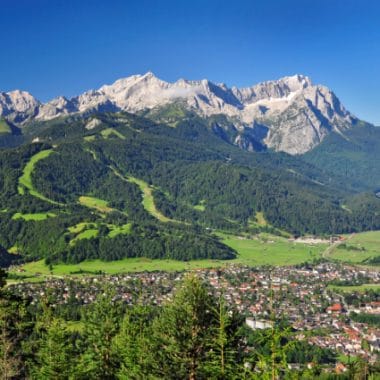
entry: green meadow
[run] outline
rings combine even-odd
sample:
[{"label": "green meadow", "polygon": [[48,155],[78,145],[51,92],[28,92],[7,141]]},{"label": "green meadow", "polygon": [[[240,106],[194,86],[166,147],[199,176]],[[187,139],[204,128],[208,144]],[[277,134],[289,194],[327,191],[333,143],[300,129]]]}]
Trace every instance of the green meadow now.
[{"label": "green meadow", "polygon": [[40,221],[45,220],[49,218],[56,217],[56,214],[51,212],[39,213],[35,213],[23,214],[19,212],[17,213],[15,213],[12,217],[13,220],[22,219],[26,221]]},{"label": "green meadow", "polygon": [[369,231],[348,236],[346,241],[339,245],[334,248],[330,254],[329,258],[352,263],[362,263],[364,260],[378,256],[380,256],[380,231]]},{"label": "green meadow", "polygon": [[125,136],[120,133],[120,132],[113,128],[109,128],[105,129],[100,132],[103,138],[107,139],[113,136],[113,137],[117,137],[123,140],[125,140]]},{"label": "green meadow", "polygon": [[[219,267],[235,264],[251,266],[268,265],[292,265],[312,260],[315,258],[321,257],[323,252],[326,248],[326,244],[313,245],[305,244],[301,244],[290,242],[286,239],[266,234],[261,234],[256,238],[252,239],[219,233],[218,235],[224,243],[235,249],[238,253],[237,259],[231,260],[198,260],[186,262],[171,260],[155,260],[143,258],[127,258],[122,260],[107,262],[97,260],[87,261],[77,264],[62,264],[54,265],[51,271],[42,260],[25,264],[21,268],[26,272],[22,272],[28,282],[30,278],[42,280],[49,276],[63,276],[82,271],[85,272],[103,272],[109,274],[128,272],[153,271],[177,271]],[[128,233],[129,224],[121,227],[117,227],[113,230],[111,229],[110,236],[119,233]],[[70,228],[80,233],[86,232],[85,227],[81,224]]]},{"label": "green meadow", "polygon": [[81,196],[79,199],[79,203],[89,208],[93,208],[102,213],[108,213],[112,211],[113,209],[108,206],[108,202],[104,200],[97,198],[89,196]]},{"label": "green meadow", "polygon": [[238,251],[238,257],[233,262],[249,266],[266,265],[277,265],[281,266],[297,264],[315,259],[320,258],[327,246],[326,244],[304,244],[291,242],[285,238],[262,233],[252,239],[241,236],[230,235],[226,234],[218,234],[222,239],[223,243]]},{"label": "green meadow", "polygon": [[130,232],[131,228],[131,224],[129,223],[123,225],[122,226],[108,225],[108,227],[110,230],[110,231],[108,235],[111,239],[112,238],[120,234],[127,234]]},{"label": "green meadow", "polygon": [[77,234],[75,238],[70,241],[70,245],[74,245],[77,240],[94,238],[95,237],[97,236],[99,232],[98,229],[94,228],[95,229],[87,229]]},{"label": "green meadow", "polygon": [[18,191],[21,196],[25,193],[25,189],[27,189],[31,195],[53,204],[58,204],[58,203],[46,197],[37,191],[33,186],[32,179],[31,177],[35,166],[37,162],[48,157],[49,155],[53,153],[53,149],[50,149],[41,151],[33,156],[31,158],[24,168],[22,176],[19,178],[19,182]]},{"label": "green meadow", "polygon": [[329,289],[330,288],[337,291],[350,293],[353,292],[358,292],[363,293],[368,291],[369,290],[380,290],[380,284],[362,284],[364,285],[346,286],[329,285]]},{"label": "green meadow", "polygon": [[113,238],[120,234],[129,234],[131,227],[130,223],[119,226],[111,224],[81,222],[74,226],[68,227],[69,233],[76,236],[70,241],[71,246],[78,240],[85,239],[89,239],[98,236],[100,226],[106,226],[109,230],[108,237]]},{"label": "green meadow", "polygon": [[154,203],[154,200],[152,192],[153,189],[144,181],[131,176],[129,176],[127,180],[138,185],[143,194],[143,199],[142,203],[144,207],[149,213],[162,222],[168,222],[172,220],[168,218],[159,211],[156,207]]}]

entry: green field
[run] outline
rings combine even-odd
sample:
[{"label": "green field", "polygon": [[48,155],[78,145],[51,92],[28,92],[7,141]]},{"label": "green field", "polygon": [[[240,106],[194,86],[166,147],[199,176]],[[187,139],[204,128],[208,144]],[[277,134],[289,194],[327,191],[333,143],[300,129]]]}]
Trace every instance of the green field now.
[{"label": "green field", "polygon": [[256,212],[256,215],[255,215],[257,223],[260,226],[267,226],[268,224],[266,220],[265,219],[263,212]]},{"label": "green field", "polygon": [[[265,234],[261,234],[257,239],[246,239],[241,237],[219,233],[218,236],[220,236],[224,243],[237,250],[239,254],[237,258],[233,260],[200,260],[185,262],[170,260],[155,260],[143,258],[129,258],[121,260],[109,262],[105,262],[98,260],[88,261],[72,265],[64,264],[54,265],[52,273],[45,264],[43,260],[23,265],[24,275],[35,279],[37,272],[39,281],[52,274],[56,276],[61,276],[68,275],[73,272],[77,272],[81,270],[89,272],[96,272],[100,271],[110,274],[126,272],[154,271],[158,270],[163,271],[176,271],[218,267],[234,264],[240,264],[249,266],[268,265],[292,265],[316,258],[320,257],[327,246],[324,244],[314,246],[306,244],[298,244],[290,242],[286,239]],[[110,236],[119,233],[128,233],[130,226],[126,225],[121,227],[117,227],[113,230],[111,229]],[[74,231],[81,233],[85,232],[86,224],[82,223],[70,228]]]},{"label": "green field", "polygon": [[152,193],[152,188],[144,181],[128,175],[127,180],[130,182],[134,183],[138,185],[143,194],[143,199],[142,203],[144,207],[149,213],[162,222],[167,222],[172,221],[172,220],[168,218],[159,211],[156,207],[154,203],[154,199]]},{"label": "green field", "polygon": [[206,202],[205,200],[201,200],[199,203],[199,204],[193,206],[194,209],[198,211],[204,212],[206,208]]},{"label": "green field", "polygon": [[277,265],[281,266],[288,265],[292,265],[315,259],[321,257],[326,248],[326,244],[317,244],[317,245],[293,243],[284,238],[267,234],[261,234],[257,237],[253,239],[231,235],[223,234],[219,234],[222,238],[223,243],[236,250],[239,254],[237,259],[233,260],[234,262],[249,266],[266,265]]},{"label": "green field", "polygon": [[89,208],[93,208],[102,213],[108,213],[114,210],[108,206],[108,202],[104,200],[97,198],[89,196],[81,196],[79,199],[79,203]]},{"label": "green field", "polygon": [[74,245],[77,240],[94,238],[95,237],[97,236],[99,232],[98,229],[86,229],[78,234],[77,236],[70,241],[70,245]]},{"label": "green field", "polygon": [[94,228],[96,225],[96,223],[92,223],[82,222],[80,223],[79,223],[74,226],[72,226],[68,227],[69,232],[74,234],[78,234],[82,232],[84,230],[88,228]]},{"label": "green field", "polygon": [[[332,259],[336,259],[342,261],[354,263],[361,263],[365,260],[376,256],[380,256],[380,231],[371,231],[352,235],[347,238],[347,240],[342,243],[340,247],[338,246],[334,248],[331,252],[328,257]],[[343,244],[346,244],[347,249],[343,248]]]},{"label": "green field", "polygon": [[110,225],[106,225],[109,227],[110,231],[108,235],[111,239],[112,238],[120,234],[127,234],[130,232],[131,228],[131,224],[130,223],[120,226]]},{"label": "green field", "polygon": [[345,286],[329,285],[328,287],[331,289],[342,292],[347,292],[351,293],[352,292],[361,292],[363,293],[369,290],[380,290],[380,284],[362,284],[364,285],[349,286]]},{"label": "green field", "polygon": [[28,189],[29,193],[34,196],[50,203],[57,204],[59,203],[49,199],[34,189],[31,177],[36,163],[41,160],[48,157],[49,155],[53,153],[53,149],[47,149],[49,150],[44,150],[38,153],[31,157],[31,158],[24,168],[22,176],[19,179],[19,183],[18,190],[19,194],[23,195],[25,193],[25,189]]},{"label": "green field", "polygon": [[[73,272],[83,271],[96,272],[100,271],[110,274],[126,272],[153,271],[157,270],[166,271],[176,271],[218,267],[234,264],[238,264],[250,266],[271,265],[293,265],[321,257],[328,246],[327,244],[307,244],[291,242],[285,238],[262,233],[252,239],[242,236],[238,236],[221,233],[217,233],[223,242],[238,252],[238,257],[233,260],[201,260],[186,262],[171,260],[156,260],[141,258],[131,258],[109,262],[97,260],[83,262],[79,264],[68,265],[64,264],[55,265],[51,273],[43,261],[28,263],[23,266],[25,276],[34,281],[44,280],[49,275],[61,276],[68,275]],[[380,232],[369,232],[355,235],[349,242],[357,244],[365,242],[367,247],[377,248],[380,237]],[[97,231],[93,223],[80,223],[75,226],[68,228],[70,232],[79,234],[89,231]],[[380,285],[367,284],[353,287],[336,286],[336,290],[349,291],[363,291],[367,289],[379,289]],[[129,224],[119,227],[108,225],[110,231],[109,236],[113,237],[120,233],[128,233],[130,228]],[[332,256],[336,259],[334,250]]]},{"label": "green field", "polygon": [[97,260],[86,261],[78,264],[64,264],[54,265],[52,271],[44,264],[44,260],[28,263],[22,266],[23,271],[21,275],[25,276],[25,280],[29,282],[32,277],[35,281],[44,281],[49,275],[58,276],[62,276],[69,275],[74,272],[82,271],[93,272],[97,272],[101,271],[108,274],[114,274],[128,272],[155,271],[178,271],[221,266],[226,264],[222,261],[202,260],[186,262],[171,260],[157,260],[141,258],[128,258],[126,259],[108,262]]},{"label": "green field", "polygon": [[117,137],[123,140],[125,140],[125,136],[120,133],[120,132],[115,129],[111,128],[106,128],[108,129],[105,129],[100,132],[102,136],[106,139],[111,138],[109,137],[113,136]]},{"label": "green field", "polygon": [[153,189],[144,181],[131,176],[127,176],[125,177],[112,166],[109,167],[114,173],[114,174],[120,178],[124,181],[130,182],[138,185],[143,194],[143,200],[142,202],[144,209],[157,219],[163,222],[170,222],[168,221],[176,222],[173,220],[168,218],[159,211],[154,204],[154,200],[152,192]]},{"label": "green field", "polygon": [[72,246],[77,240],[94,238],[94,237],[98,236],[100,224],[106,226],[109,230],[108,237],[113,238],[120,234],[129,234],[131,227],[130,223],[119,226],[111,224],[102,224],[86,222],[81,222],[74,226],[68,227],[69,233],[76,235],[70,242]]},{"label": "green field", "polygon": [[48,219],[46,218],[56,217],[56,214],[55,214],[51,212],[39,213],[28,214],[24,214],[17,212],[19,213],[15,213],[12,217],[13,220],[22,219],[26,221],[40,221]]}]

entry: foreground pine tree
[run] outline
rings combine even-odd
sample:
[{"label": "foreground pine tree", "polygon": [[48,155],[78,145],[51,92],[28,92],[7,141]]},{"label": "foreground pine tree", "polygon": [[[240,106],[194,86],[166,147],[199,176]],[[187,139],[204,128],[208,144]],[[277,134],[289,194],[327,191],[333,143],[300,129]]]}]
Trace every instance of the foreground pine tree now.
[{"label": "foreground pine tree", "polygon": [[158,378],[177,379],[186,379],[190,380],[208,378],[220,379],[228,378],[228,373],[233,364],[234,356],[230,349],[230,341],[235,332],[228,329],[232,324],[223,304],[219,305],[215,298],[209,294],[208,289],[196,276],[189,276],[184,282],[182,286],[177,292],[171,302],[164,306],[161,314],[152,324],[152,348],[155,354],[153,363],[152,374]]},{"label": "foreground pine tree", "polygon": [[75,360],[70,340],[70,335],[67,331],[64,322],[57,318],[53,318],[48,322],[49,324],[45,332],[41,336],[39,342],[39,348],[36,354],[36,361],[32,368],[32,378],[35,379],[47,380],[52,379],[62,380],[69,379],[71,374],[71,367],[70,363]]},{"label": "foreground pine tree", "polygon": [[119,329],[120,311],[119,304],[113,301],[114,294],[101,295],[88,311],[85,312],[83,320],[84,327],[83,334],[83,339],[81,343],[83,351],[79,359],[78,365],[75,371],[75,379],[103,379],[101,380],[115,379],[116,373],[120,365],[117,355],[115,354],[113,341]]}]

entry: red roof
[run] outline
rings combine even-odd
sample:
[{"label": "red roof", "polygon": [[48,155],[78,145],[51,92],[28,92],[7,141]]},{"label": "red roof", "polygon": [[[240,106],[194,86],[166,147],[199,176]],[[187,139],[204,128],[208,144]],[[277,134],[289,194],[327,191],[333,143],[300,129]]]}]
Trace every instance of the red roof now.
[{"label": "red roof", "polygon": [[333,305],[328,307],[327,309],[328,311],[337,312],[341,312],[342,310],[343,309],[341,304],[337,303],[338,304],[333,304]]}]

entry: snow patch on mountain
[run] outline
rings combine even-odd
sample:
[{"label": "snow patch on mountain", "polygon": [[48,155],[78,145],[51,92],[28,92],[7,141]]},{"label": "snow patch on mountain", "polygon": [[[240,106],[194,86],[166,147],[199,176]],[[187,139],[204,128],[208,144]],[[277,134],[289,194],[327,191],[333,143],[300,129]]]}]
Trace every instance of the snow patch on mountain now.
[{"label": "snow patch on mountain", "polygon": [[[134,112],[161,107],[179,100],[189,109],[203,116],[223,114],[233,119],[237,129],[243,132],[258,125],[264,125],[268,132],[257,144],[263,144],[272,149],[293,154],[301,154],[315,147],[332,131],[343,133],[345,129],[350,127],[356,118],[345,109],[333,92],[326,87],[313,84],[307,76],[299,75],[289,76],[273,81],[268,81],[246,88],[229,88],[223,84],[216,84],[205,79],[197,81],[180,79],[173,83],[165,82],[150,72],[143,75],[135,75],[117,80],[112,85],[105,85],[96,90],[91,90],[71,99],[61,96],[43,105],[27,92],[15,91],[0,94],[0,114],[15,124],[21,125],[33,119],[46,120],[75,113],[89,114],[97,112],[112,112],[123,111]],[[252,141],[245,141],[243,134],[236,139],[238,146],[252,146]],[[256,133],[248,133],[251,139]]]}]

